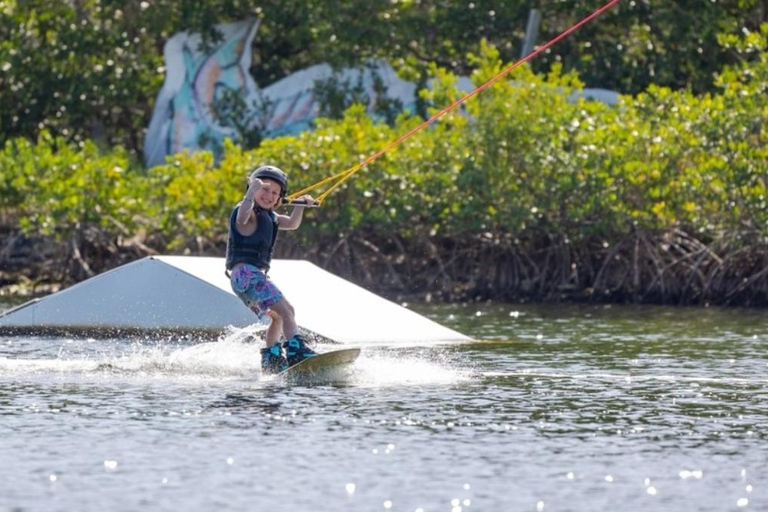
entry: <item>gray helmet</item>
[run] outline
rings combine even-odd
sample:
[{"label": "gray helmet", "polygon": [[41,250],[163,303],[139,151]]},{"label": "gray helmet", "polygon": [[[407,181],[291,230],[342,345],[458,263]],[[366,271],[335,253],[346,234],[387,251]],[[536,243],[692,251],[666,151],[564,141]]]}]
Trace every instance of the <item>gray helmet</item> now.
[{"label": "gray helmet", "polygon": [[252,172],[251,179],[257,178],[262,179],[269,179],[278,183],[281,187],[281,196],[285,196],[287,194],[288,186],[287,174],[275,166],[267,165],[264,166],[261,166]]}]

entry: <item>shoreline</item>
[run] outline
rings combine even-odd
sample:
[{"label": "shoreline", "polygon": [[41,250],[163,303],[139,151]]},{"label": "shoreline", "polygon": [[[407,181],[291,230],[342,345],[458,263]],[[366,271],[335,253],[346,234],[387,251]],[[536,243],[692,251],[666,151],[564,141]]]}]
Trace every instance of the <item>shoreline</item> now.
[{"label": "shoreline", "polygon": [[[392,301],[451,303],[482,302],[558,304],[563,303],[640,304],[702,306],[768,307],[768,250],[761,245],[717,248],[719,252],[679,230],[670,233],[630,233],[610,244],[597,239],[575,242],[544,237],[501,244],[468,237],[437,238],[416,235],[406,239],[379,232],[357,233],[332,241],[318,237],[310,242],[286,233],[276,251],[275,259],[303,259]],[[77,245],[50,238],[30,238],[18,236],[15,243],[0,254],[0,298],[13,296],[17,300],[50,294],[127,263],[156,254],[223,257],[225,244],[208,242],[205,249],[194,251],[190,247],[169,252],[159,245],[123,244],[118,240]]]}]

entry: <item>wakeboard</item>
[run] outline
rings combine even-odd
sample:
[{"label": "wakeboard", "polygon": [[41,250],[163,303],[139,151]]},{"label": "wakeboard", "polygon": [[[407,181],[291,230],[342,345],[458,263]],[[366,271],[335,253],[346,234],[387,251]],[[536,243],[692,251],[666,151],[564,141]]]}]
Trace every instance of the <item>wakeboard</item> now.
[{"label": "wakeboard", "polygon": [[306,359],[277,374],[290,379],[305,380],[337,380],[344,377],[347,371],[360,355],[360,348],[350,348],[320,353],[315,356]]}]

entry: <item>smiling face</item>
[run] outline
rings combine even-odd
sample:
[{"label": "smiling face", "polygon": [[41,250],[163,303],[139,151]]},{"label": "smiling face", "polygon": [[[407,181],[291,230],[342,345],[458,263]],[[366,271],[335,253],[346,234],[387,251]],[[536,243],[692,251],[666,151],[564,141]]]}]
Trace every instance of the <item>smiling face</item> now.
[{"label": "smiling face", "polygon": [[262,179],[263,184],[255,194],[254,199],[258,206],[264,209],[273,209],[278,205],[281,198],[281,194],[282,190],[280,184],[275,181],[268,179]]}]

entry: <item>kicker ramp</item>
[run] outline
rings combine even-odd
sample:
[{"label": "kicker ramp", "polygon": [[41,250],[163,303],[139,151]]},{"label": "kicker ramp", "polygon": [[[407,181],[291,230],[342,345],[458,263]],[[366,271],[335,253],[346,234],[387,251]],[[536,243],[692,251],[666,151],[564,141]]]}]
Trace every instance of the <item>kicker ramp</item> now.
[{"label": "kicker ramp", "polygon": [[[13,334],[74,332],[99,333],[162,331],[221,333],[227,326],[246,327],[256,322],[255,316],[234,294],[224,273],[224,259],[209,257],[153,256],[127,264],[40,299],[33,300],[0,315],[0,332]],[[409,344],[471,341],[467,337],[401,306],[391,302],[303,260],[274,260],[270,272],[271,278],[294,306],[299,327],[338,343],[351,344]]]}]

